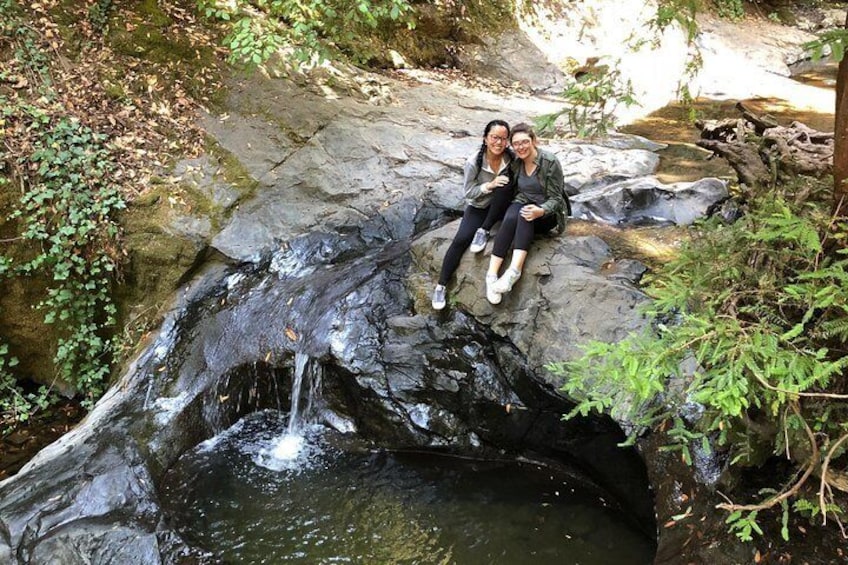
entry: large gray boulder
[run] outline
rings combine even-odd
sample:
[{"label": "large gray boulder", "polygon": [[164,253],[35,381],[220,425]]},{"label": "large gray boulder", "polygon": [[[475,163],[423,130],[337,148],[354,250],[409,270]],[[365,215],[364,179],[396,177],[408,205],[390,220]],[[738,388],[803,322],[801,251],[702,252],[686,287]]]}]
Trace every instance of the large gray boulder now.
[{"label": "large gray boulder", "polygon": [[[463,162],[480,146],[483,126],[496,117],[514,123],[561,108],[561,103],[516,92],[507,96],[478,91],[451,89],[424,80],[411,86],[386,77],[375,78],[391,93],[391,104],[380,105],[360,97],[338,95],[329,99],[325,90],[302,87],[292,82],[256,76],[246,84],[233,84],[227,103],[230,110],[219,116],[207,115],[203,125],[217,142],[240,166],[240,172],[257,185],[251,197],[239,202],[210,241],[213,248],[236,261],[255,260],[284,241],[315,228],[351,230],[381,209],[406,198],[416,198],[451,211],[464,208],[460,188]],[[643,223],[647,217],[658,223],[690,223],[692,214],[679,214],[680,208],[700,211],[727,195],[717,188],[723,181],[713,181],[709,187],[664,185],[652,176],[660,160],[656,152],[664,146],[636,136],[616,135],[604,140],[550,140],[542,143],[560,158],[570,195],[588,194],[580,200],[580,213],[590,218],[592,209],[604,209],[595,219],[616,224]],[[606,192],[598,189],[607,179],[627,180],[639,185],[640,199],[623,202],[612,185]],[[672,201],[671,208],[655,204]]]}]

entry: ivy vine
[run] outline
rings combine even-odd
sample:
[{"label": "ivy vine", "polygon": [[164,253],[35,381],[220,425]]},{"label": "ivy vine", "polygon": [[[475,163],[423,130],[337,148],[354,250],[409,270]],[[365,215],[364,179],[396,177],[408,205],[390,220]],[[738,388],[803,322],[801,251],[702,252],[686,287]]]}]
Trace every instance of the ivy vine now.
[{"label": "ivy vine", "polygon": [[[0,97],[0,129],[4,134],[7,151],[0,162],[0,190],[20,192],[7,226],[15,231],[0,255],[0,278],[36,278],[47,283],[44,297],[34,306],[43,312],[43,322],[54,326],[58,337],[54,359],[55,378],[76,391],[88,408],[102,395],[111,367],[116,309],[110,295],[121,252],[116,213],[126,205],[113,176],[113,157],[105,139],[75,118],[58,102],[50,73],[49,59],[38,33],[25,23],[19,4],[11,0],[0,0],[0,44],[10,56],[0,63],[0,79],[16,87]],[[10,343],[0,342],[0,421],[7,425],[25,421],[56,398],[51,386],[42,386],[34,391],[22,388],[15,373],[18,360],[11,355]],[[112,2],[99,1],[94,19],[105,15]],[[27,102],[25,93],[38,93],[37,102]]]}]

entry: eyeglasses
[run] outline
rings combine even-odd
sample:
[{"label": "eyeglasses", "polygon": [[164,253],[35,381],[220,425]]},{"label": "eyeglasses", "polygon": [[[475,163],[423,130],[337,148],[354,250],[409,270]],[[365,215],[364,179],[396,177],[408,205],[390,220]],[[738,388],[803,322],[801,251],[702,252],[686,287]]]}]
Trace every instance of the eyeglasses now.
[{"label": "eyeglasses", "polygon": [[525,140],[514,141],[512,142],[512,146],[516,148],[523,148],[528,146],[533,143],[531,139],[523,139]]},{"label": "eyeglasses", "polygon": [[507,137],[489,135],[488,137],[491,142],[495,143],[499,143],[503,144],[507,142],[508,141]]}]

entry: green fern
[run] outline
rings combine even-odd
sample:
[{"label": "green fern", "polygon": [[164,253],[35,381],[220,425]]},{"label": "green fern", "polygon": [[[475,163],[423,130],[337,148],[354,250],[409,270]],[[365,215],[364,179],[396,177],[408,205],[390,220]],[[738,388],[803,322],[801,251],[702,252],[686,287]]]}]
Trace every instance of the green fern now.
[{"label": "green fern", "polygon": [[[614,344],[589,343],[582,358],[569,363],[552,364],[549,369],[563,379],[563,391],[577,402],[569,417],[594,411],[612,413],[622,405],[630,406],[626,415],[635,425],[633,435],[662,419],[670,448],[689,461],[693,446],[708,447],[707,436],[726,449],[733,465],[757,464],[757,445],[766,442],[774,453],[784,452],[786,441],[809,442],[805,427],[815,430],[821,451],[830,439],[843,435],[848,408],[842,399],[815,397],[818,393],[838,392],[848,368],[848,275],[845,258],[823,256],[818,226],[827,224],[811,206],[796,211],[780,197],[768,197],[751,203],[751,213],[730,227],[712,219],[694,226],[692,241],[681,250],[680,256],[647,278],[647,291],[654,299],[644,312],[655,323],[648,329]],[[733,513],[728,519],[729,528],[743,540],[760,532],[755,513]],[[693,401],[703,406],[703,414],[695,422],[679,418],[681,405]],[[755,417],[761,423],[755,431],[749,426]],[[800,417],[788,406],[800,406]],[[802,394],[814,396],[799,402]]]}]

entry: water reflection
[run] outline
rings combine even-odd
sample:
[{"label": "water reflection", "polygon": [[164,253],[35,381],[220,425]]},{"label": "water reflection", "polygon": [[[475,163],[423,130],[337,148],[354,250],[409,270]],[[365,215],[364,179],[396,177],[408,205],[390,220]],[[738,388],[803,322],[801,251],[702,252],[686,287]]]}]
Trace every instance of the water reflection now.
[{"label": "water reflection", "polygon": [[271,449],[287,429],[285,418],[274,411],[249,416],[221,436],[183,457],[166,479],[163,499],[183,534],[195,544],[215,552],[227,563],[295,563],[548,564],[650,564],[654,545],[628,523],[626,519],[595,494],[542,466],[511,461],[478,461],[424,454],[405,454],[369,449],[364,443],[312,426],[305,431],[305,443],[311,447],[300,451],[296,464],[273,466]]}]

